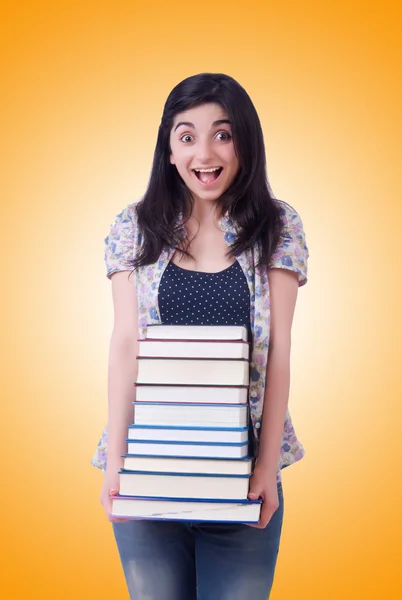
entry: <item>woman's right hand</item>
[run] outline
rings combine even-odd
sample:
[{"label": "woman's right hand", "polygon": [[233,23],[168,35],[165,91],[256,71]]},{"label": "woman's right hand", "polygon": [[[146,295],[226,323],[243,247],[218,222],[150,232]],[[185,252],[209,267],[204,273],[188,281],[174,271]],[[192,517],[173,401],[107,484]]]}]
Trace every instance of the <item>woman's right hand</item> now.
[{"label": "woman's right hand", "polygon": [[112,515],[112,504],[113,496],[117,495],[119,491],[120,484],[118,471],[117,469],[110,472],[110,473],[106,470],[105,476],[100,498],[100,501],[104,508],[108,519],[111,522],[122,522],[127,521],[130,519],[116,517]]}]

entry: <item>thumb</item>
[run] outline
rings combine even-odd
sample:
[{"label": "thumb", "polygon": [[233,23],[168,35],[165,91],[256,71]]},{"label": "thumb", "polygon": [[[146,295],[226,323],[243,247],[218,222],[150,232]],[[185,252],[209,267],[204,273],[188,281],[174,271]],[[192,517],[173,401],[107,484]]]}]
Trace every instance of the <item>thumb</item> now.
[{"label": "thumb", "polygon": [[250,484],[248,496],[248,499],[252,500],[256,500],[260,498],[262,493],[262,490],[260,485],[256,482],[254,484],[253,480],[250,480]]},{"label": "thumb", "polygon": [[129,520],[130,519],[121,518],[114,516],[112,512],[112,507],[113,497],[119,494],[119,489],[117,488],[113,488],[109,489],[109,506],[107,511],[108,515],[109,521],[114,522],[124,522]]}]

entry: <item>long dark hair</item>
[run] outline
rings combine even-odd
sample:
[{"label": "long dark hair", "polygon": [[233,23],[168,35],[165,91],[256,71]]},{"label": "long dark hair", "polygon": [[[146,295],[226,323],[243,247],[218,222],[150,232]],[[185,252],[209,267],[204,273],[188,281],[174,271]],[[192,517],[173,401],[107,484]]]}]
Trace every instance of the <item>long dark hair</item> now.
[{"label": "long dark hair", "polygon": [[234,145],[240,167],[232,185],[216,200],[222,215],[228,212],[230,218],[235,222],[238,235],[228,248],[228,256],[236,256],[256,244],[260,245],[258,265],[268,263],[279,239],[281,228],[278,205],[275,201],[268,181],[263,134],[258,114],[248,94],[240,84],[228,75],[217,73],[202,73],[186,78],[175,86],[167,98],[158,132],[152,167],[147,189],[143,197],[136,207],[139,227],[143,235],[141,250],[133,263],[134,269],[156,262],[164,248],[171,247],[191,256],[183,246],[183,229],[177,222],[178,216],[193,206],[191,193],[184,183],[175,166],[170,163],[170,134],[174,118],[178,113],[205,103],[217,103],[226,111],[231,123]]}]

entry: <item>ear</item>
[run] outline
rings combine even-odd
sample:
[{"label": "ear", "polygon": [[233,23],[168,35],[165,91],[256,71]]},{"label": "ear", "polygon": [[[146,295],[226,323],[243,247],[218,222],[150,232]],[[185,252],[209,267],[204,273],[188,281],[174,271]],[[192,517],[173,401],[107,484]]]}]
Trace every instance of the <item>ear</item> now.
[{"label": "ear", "polygon": [[175,163],[174,156],[173,158],[173,153],[170,153],[170,155],[169,159],[171,164],[174,165]]}]

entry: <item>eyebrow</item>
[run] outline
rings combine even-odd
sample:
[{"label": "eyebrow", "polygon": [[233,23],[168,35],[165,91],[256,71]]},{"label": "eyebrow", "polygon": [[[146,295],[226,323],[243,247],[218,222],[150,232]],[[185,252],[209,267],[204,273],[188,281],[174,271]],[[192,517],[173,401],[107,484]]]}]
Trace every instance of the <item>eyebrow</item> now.
[{"label": "eyebrow", "polygon": [[[231,124],[230,120],[226,119],[222,119],[220,120],[215,121],[212,123],[212,127],[218,126],[223,124],[227,124],[231,125]],[[195,125],[193,123],[189,122],[180,122],[175,126],[174,130],[175,132],[177,128],[182,125],[195,129]]]}]

